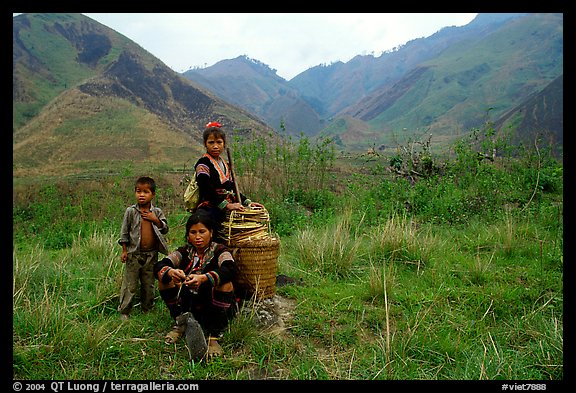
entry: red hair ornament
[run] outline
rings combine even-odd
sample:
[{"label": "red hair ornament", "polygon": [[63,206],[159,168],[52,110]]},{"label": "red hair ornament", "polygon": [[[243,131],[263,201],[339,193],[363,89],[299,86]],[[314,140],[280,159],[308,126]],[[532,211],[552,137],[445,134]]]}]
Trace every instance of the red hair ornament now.
[{"label": "red hair ornament", "polygon": [[211,121],[213,122],[210,122],[206,124],[206,128],[217,127],[219,128],[223,126],[219,123],[215,121]]}]

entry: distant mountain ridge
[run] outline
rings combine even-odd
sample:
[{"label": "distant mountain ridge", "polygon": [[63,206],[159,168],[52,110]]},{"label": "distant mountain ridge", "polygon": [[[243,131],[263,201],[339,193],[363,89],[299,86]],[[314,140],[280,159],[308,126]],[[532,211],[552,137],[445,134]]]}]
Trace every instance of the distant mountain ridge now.
[{"label": "distant mountain ridge", "polygon": [[[336,66],[335,70],[330,70],[334,65],[322,66],[318,67],[327,74],[325,78],[318,78],[317,73],[314,78],[307,78],[308,71],[304,72],[289,81],[290,85],[296,87],[304,96],[316,98],[323,102],[324,112],[329,116],[333,116],[351,105],[355,104],[372,92],[394,83],[405,74],[422,63],[436,57],[450,46],[456,43],[471,37],[479,39],[508,20],[524,16],[526,14],[480,14],[467,25],[459,27],[445,27],[429,37],[411,40],[392,51],[384,52],[378,58],[371,55],[356,56],[348,62]],[[322,81],[319,85],[318,80]]]},{"label": "distant mountain ridge", "polygon": [[292,129],[300,129],[308,135],[316,134],[322,127],[320,116],[301,96],[298,90],[292,87],[265,64],[245,56],[240,56],[234,59],[221,61],[210,67],[203,69],[193,69],[182,73],[185,77],[214,92],[217,96],[258,116],[278,130],[281,123],[287,125]]},{"label": "distant mountain ridge", "polygon": [[51,170],[60,174],[76,165],[98,169],[126,162],[164,163],[190,165],[190,160],[202,151],[201,130],[208,119],[223,122],[230,133],[269,135],[285,130],[290,135],[329,136],[346,150],[392,146],[425,131],[444,143],[484,123],[487,108],[499,129],[516,129],[515,141],[545,130],[558,144],[563,142],[563,14],[480,14],[470,24],[460,27],[446,27],[430,37],[417,39],[380,56],[357,56],[347,63],[338,62],[314,67],[287,81],[277,76],[275,70],[257,60],[244,57],[222,61],[210,67],[181,74],[175,72],[131,40],[81,14],[21,14],[13,19],[13,174],[17,176]]},{"label": "distant mountain ridge", "polygon": [[[357,56],[346,63],[338,62],[328,65],[320,65],[303,72],[288,82],[280,78],[266,65],[241,57],[220,62],[211,67],[189,71],[182,74],[211,90],[220,97],[251,111],[277,130],[283,125],[289,134],[324,135],[335,137],[349,148],[390,143],[394,139],[406,139],[424,130],[429,130],[444,139],[480,126],[485,119],[486,109],[490,106],[496,119],[523,101],[527,97],[542,90],[563,72],[563,14],[539,14],[480,14],[467,25],[459,27],[446,27],[429,37],[412,40],[396,49],[378,56]],[[251,61],[259,65],[258,70],[245,73],[242,63]]]}]

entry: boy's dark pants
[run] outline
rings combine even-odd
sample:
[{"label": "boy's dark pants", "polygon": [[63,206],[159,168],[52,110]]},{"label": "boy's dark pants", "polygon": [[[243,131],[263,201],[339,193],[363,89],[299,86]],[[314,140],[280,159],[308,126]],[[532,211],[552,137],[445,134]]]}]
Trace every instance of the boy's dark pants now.
[{"label": "boy's dark pants", "polygon": [[118,307],[118,311],[123,314],[129,314],[133,305],[133,300],[137,292],[138,284],[140,284],[140,301],[143,312],[149,311],[153,307],[155,291],[155,279],[153,273],[153,267],[158,258],[158,250],[153,251],[139,251],[129,254],[125,264],[124,273],[120,295],[120,303]]}]

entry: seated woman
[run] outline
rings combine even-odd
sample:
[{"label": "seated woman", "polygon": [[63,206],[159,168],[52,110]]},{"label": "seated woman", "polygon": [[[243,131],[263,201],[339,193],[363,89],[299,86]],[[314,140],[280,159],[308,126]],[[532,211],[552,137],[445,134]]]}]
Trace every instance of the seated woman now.
[{"label": "seated woman", "polygon": [[154,274],[158,281],[160,294],[175,322],[173,327],[166,337],[166,344],[173,344],[185,333],[191,360],[198,360],[206,355],[210,356],[222,354],[222,349],[217,341],[237,310],[236,300],[232,281],[237,276],[237,267],[232,255],[227,247],[212,240],[214,232],[214,222],[204,210],[198,210],[189,217],[186,224],[186,243],[154,265]]}]

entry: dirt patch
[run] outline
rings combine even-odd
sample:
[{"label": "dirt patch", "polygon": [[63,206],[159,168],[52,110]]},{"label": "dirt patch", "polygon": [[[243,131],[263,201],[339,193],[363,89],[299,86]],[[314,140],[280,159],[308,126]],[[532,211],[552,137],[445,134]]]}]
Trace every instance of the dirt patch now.
[{"label": "dirt patch", "polygon": [[252,316],[255,320],[258,326],[269,331],[279,335],[284,334],[290,323],[296,303],[296,301],[276,294],[272,297],[267,299],[260,299],[253,301],[246,301],[243,305],[242,312]]}]

